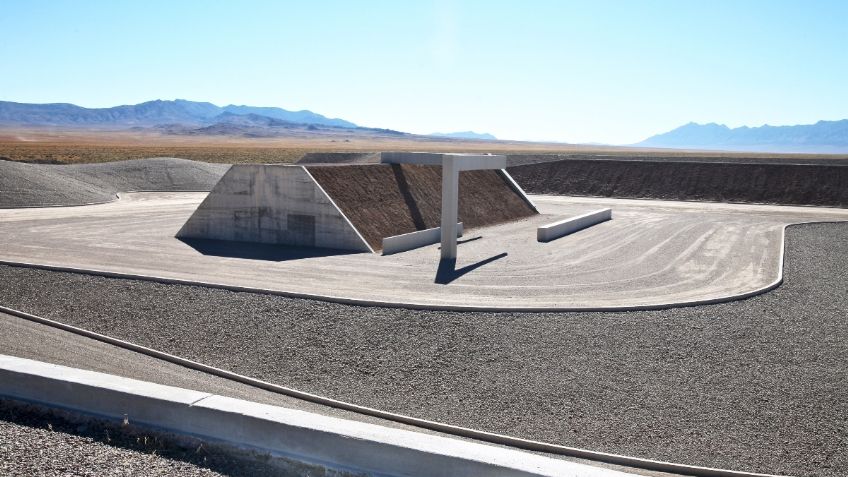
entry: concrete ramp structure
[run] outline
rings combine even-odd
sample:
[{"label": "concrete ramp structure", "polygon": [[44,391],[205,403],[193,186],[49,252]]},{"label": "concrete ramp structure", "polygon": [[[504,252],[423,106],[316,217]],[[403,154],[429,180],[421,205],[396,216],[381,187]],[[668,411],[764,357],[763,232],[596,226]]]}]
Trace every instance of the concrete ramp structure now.
[{"label": "concrete ramp structure", "polygon": [[[249,165],[233,165],[179,231],[176,237],[186,239],[208,239],[323,248],[361,252],[379,252],[384,238],[428,229],[440,226],[441,210],[442,170],[441,166],[408,164],[296,165]],[[468,228],[494,225],[530,217],[538,213],[533,205],[504,170],[476,170],[461,172],[458,218]]]},{"label": "concrete ramp structure", "polygon": [[261,165],[235,165],[226,173],[177,234],[178,238],[208,239],[335,249],[368,252],[374,251],[305,168],[301,166]]}]

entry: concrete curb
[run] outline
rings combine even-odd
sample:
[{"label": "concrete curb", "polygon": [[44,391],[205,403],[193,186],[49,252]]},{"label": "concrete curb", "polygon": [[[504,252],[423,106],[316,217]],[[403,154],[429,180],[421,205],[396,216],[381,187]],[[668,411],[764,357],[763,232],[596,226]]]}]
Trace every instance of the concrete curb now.
[{"label": "concrete curb", "polygon": [[629,467],[702,477],[780,477],[775,475],[736,471],[666,462],[595,451],[529,440],[461,427],[389,412],[345,402],[285,387],[193,361],[136,344],[9,308],[0,306],[1,312],[80,335],[223,378],[315,403],[444,433],[517,448],[531,451],[570,456]]},{"label": "concrete curb", "polygon": [[[382,238],[382,255],[391,255],[408,251],[434,244],[440,243],[441,235],[441,227],[436,227]],[[457,237],[461,237],[464,232],[464,223],[460,221],[457,225]]]},{"label": "concrete curb", "polygon": [[179,193],[183,192],[198,193],[208,193],[208,190],[132,190],[130,191],[123,191],[114,193],[114,197],[108,200],[78,204],[57,204],[35,205],[4,207],[0,206],[0,210],[32,209],[41,208],[66,208],[90,206],[107,204],[115,202],[121,199],[121,194],[138,193]]},{"label": "concrete curb", "polygon": [[462,476],[550,476],[625,477],[632,474],[531,454],[526,452],[326,416],[105,374],[4,355],[0,355],[0,395],[11,398],[117,420],[124,419],[132,423],[196,437],[237,448],[285,458],[325,470],[382,475],[413,476],[441,475]]}]

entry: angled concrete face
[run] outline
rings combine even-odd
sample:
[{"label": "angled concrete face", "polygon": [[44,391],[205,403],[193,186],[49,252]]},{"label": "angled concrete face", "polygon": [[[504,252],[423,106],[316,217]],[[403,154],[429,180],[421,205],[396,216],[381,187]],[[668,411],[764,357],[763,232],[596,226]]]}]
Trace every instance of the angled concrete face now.
[{"label": "angled concrete face", "polygon": [[365,241],[304,167],[297,166],[246,164],[234,166],[226,173],[176,235],[180,238],[209,239],[324,248],[368,252],[373,251]]}]

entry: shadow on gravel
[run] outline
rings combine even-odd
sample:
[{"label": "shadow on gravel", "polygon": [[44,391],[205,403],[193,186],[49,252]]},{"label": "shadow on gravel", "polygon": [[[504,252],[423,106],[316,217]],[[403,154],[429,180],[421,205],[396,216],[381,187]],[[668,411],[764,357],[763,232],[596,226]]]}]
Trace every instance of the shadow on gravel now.
[{"label": "shadow on gravel", "polygon": [[286,261],[320,257],[361,253],[352,251],[307,247],[298,247],[279,245],[200,239],[194,239],[178,238],[183,242],[197,251],[204,255],[255,260],[276,261]]},{"label": "shadow on gravel", "polygon": [[438,267],[435,279],[435,283],[440,284],[448,284],[462,276],[478,268],[507,256],[508,254],[504,252],[458,269],[456,269],[456,259],[441,260]]},{"label": "shadow on gravel", "polygon": [[480,236],[477,236],[473,237],[465,239],[457,240],[457,244],[459,245],[470,242],[482,239],[484,237]]}]

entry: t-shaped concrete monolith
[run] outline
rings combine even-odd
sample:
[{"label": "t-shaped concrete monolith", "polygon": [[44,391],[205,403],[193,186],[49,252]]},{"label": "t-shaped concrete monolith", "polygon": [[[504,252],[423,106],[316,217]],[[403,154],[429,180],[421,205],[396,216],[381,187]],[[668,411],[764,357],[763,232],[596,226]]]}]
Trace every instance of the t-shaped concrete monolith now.
[{"label": "t-shaped concrete monolith", "polygon": [[442,170],[441,227],[441,259],[456,259],[457,253],[457,234],[459,187],[459,172],[465,170],[502,169],[506,168],[506,158],[502,155],[491,155],[448,153],[402,152],[383,152],[380,161],[384,163],[399,164],[440,165]]}]

